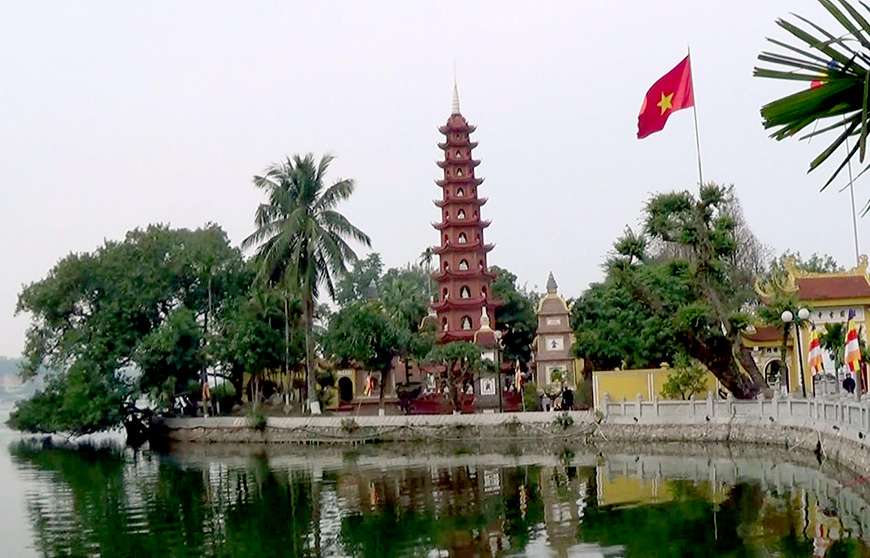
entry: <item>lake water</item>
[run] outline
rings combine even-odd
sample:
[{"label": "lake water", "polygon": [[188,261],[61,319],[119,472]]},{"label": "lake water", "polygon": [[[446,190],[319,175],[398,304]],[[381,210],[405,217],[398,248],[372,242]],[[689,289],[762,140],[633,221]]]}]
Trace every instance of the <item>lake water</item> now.
[{"label": "lake water", "polygon": [[48,448],[24,442],[7,430],[2,430],[0,457],[0,537],[7,557],[48,556],[359,556],[383,558],[393,556],[557,556],[597,557],[718,556],[870,556],[865,479],[793,454],[745,453],[722,448],[699,448],[690,454],[659,448],[656,455],[637,454],[629,449],[539,451],[515,447],[473,450],[450,447],[382,447],[357,450],[270,448],[268,453],[245,447],[188,446],[165,456],[145,451]]}]

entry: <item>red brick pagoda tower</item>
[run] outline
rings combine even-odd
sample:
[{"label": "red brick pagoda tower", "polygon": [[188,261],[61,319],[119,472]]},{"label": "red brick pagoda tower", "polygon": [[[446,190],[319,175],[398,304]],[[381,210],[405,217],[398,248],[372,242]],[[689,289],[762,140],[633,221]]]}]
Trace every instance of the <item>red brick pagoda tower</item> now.
[{"label": "red brick pagoda tower", "polygon": [[494,275],[487,270],[487,254],[494,246],[484,242],[484,230],[491,222],[481,219],[481,208],[487,200],[478,196],[478,188],[484,179],[475,177],[475,169],[480,162],[472,158],[472,151],[478,144],[470,140],[470,135],[475,129],[460,113],[458,89],[455,83],[452,112],[446,124],[438,129],[447,139],[438,145],[444,152],[444,160],[436,162],[443,170],[443,178],[435,182],[442,190],[442,199],[434,202],[441,210],[441,221],[432,225],[440,232],[440,245],[434,249],[440,260],[439,270],[433,275],[438,284],[438,300],[432,304],[437,316],[440,342],[460,341],[473,341],[475,332],[481,327],[481,317],[484,310],[489,318],[491,327],[495,328],[494,311],[499,302],[490,296],[490,288]]}]

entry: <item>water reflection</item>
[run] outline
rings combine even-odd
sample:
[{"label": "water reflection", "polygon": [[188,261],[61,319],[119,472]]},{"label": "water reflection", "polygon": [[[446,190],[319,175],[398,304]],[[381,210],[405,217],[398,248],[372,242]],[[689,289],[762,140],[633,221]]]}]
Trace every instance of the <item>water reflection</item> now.
[{"label": "water reflection", "polygon": [[14,464],[30,488],[26,498],[35,554],[46,556],[429,556],[842,556],[870,556],[864,538],[870,523],[862,484],[803,465],[753,457],[674,457],[610,454],[511,455],[480,453],[451,456],[398,454],[389,448],[356,453],[333,451],[263,455],[232,455],[233,450],[193,448],[172,455],[88,448],[76,450],[19,443],[9,446]]}]

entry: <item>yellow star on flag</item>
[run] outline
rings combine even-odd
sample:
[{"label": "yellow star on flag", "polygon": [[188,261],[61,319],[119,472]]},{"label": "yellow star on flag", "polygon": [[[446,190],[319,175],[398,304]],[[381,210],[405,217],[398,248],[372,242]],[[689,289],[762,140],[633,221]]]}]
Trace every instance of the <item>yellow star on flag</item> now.
[{"label": "yellow star on flag", "polygon": [[661,110],[661,115],[664,115],[665,112],[672,109],[672,101],[674,93],[666,95],[663,91],[661,94],[661,98],[660,102],[656,104]]}]

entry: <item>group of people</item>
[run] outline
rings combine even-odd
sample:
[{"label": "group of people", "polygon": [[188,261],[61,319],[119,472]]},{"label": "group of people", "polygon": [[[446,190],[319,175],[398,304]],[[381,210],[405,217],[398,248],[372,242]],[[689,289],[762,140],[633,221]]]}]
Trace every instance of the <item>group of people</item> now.
[{"label": "group of people", "polygon": [[541,409],[546,412],[553,411],[562,411],[573,410],[574,404],[574,391],[567,387],[563,387],[560,392],[552,400],[546,392],[541,396]]}]

